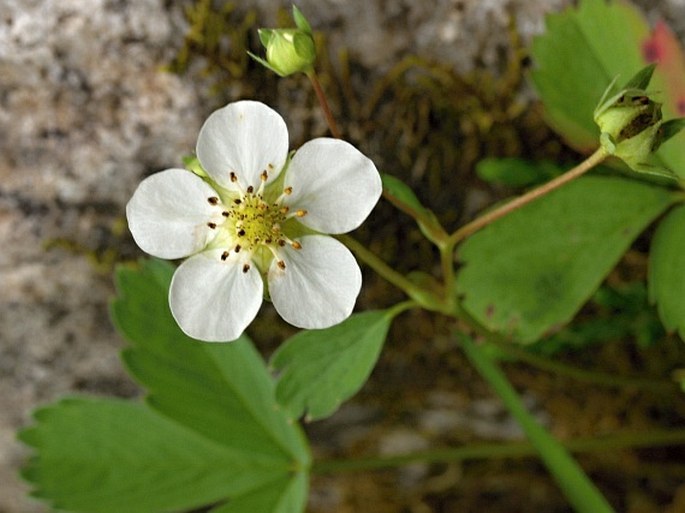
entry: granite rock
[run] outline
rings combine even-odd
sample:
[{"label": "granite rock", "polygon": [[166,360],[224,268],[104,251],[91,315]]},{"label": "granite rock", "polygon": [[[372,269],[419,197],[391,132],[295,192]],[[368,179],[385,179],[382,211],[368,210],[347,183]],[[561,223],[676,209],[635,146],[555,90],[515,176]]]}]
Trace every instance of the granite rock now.
[{"label": "granite rock", "polygon": [[17,428],[28,423],[31,409],[66,393],[85,392],[130,395],[137,391],[123,372],[117,354],[123,343],[111,327],[106,306],[113,293],[111,275],[104,273],[84,254],[115,243],[113,229],[121,223],[125,203],[142,175],[173,165],[194,146],[197,130],[204,115],[193,83],[159,71],[182,42],[184,27],[179,7],[168,8],[162,0],[120,1],[90,0],[45,1],[3,0],[0,5],[0,155],[0,239],[4,242],[0,258],[0,325],[2,329],[0,348],[0,492],[0,512],[43,512],[44,506],[24,498],[26,488],[15,475],[27,451],[13,440]]}]

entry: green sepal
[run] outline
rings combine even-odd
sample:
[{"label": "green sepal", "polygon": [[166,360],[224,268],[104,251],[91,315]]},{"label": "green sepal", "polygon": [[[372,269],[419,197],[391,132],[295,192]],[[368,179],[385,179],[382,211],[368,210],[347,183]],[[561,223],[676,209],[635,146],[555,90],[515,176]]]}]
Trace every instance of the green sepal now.
[{"label": "green sepal", "polygon": [[675,119],[671,119],[662,123],[660,127],[660,131],[659,136],[660,139],[659,144],[663,144],[671,138],[679,133],[685,126],[685,118],[677,118]]},{"label": "green sepal", "polygon": [[266,49],[273,38],[274,29],[262,28],[258,29],[259,40]]},{"label": "green sepal", "polygon": [[280,76],[282,77],[286,76],[272,66],[265,60],[249,51],[247,51],[247,54],[254,60],[266,68]]},{"label": "green sepal", "polygon": [[643,68],[639,71],[624,85],[624,89],[638,89],[645,90],[648,86],[651,80],[653,74],[657,64],[650,64]]},{"label": "green sepal", "polygon": [[399,179],[383,172],[381,176],[385,198],[389,201],[397,208],[415,219],[422,233],[431,241],[439,246],[446,240],[447,235],[444,229],[435,215],[431,210],[424,207],[416,196],[411,188]]},{"label": "green sepal", "polygon": [[208,175],[201,165],[197,156],[193,155],[186,155],[182,157],[182,161],[186,169],[187,169],[202,178],[208,178]]},{"label": "green sepal", "polygon": [[297,7],[298,6],[293,5],[292,12],[293,18],[297,28],[311,35],[312,34],[312,30],[311,26],[308,21],[302,13]]}]

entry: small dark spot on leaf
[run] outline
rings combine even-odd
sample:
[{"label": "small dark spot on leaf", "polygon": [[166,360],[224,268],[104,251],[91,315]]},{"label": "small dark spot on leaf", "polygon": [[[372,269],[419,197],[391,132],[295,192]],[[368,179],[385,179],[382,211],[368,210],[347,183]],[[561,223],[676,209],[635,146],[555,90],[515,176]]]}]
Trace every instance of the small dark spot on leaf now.
[{"label": "small dark spot on leaf", "polygon": [[645,42],[642,46],[642,52],[644,59],[648,62],[660,62],[662,55],[661,48],[654,39],[650,39]]},{"label": "small dark spot on leaf", "polygon": [[677,100],[676,104],[676,108],[677,112],[680,116],[685,116],[685,97],[682,97]]}]

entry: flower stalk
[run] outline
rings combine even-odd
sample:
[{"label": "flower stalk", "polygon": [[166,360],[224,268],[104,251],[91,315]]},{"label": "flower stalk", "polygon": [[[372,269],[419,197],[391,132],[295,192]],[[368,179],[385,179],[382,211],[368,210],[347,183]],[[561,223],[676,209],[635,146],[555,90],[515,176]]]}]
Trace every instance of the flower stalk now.
[{"label": "flower stalk", "polygon": [[338,127],[327,100],[318,78],[316,71],[312,70],[306,74],[311,83],[316,95],[330,131],[333,137],[340,139],[342,135]]},{"label": "flower stalk", "polygon": [[393,269],[386,263],[362,244],[352,237],[348,235],[338,235],[336,238],[346,246],[362,261],[374,270],[381,277],[404,292],[417,304],[428,310],[444,313],[448,315],[452,314],[449,308],[442,299],[437,296],[432,292],[412,282],[402,274]]},{"label": "flower stalk", "polygon": [[455,245],[486,226],[533,201],[547,194],[573,180],[581,176],[606,159],[608,154],[601,146],[591,155],[585,160],[570,170],[556,178],[522,195],[499,207],[489,211],[458,229],[450,235],[449,241]]},{"label": "flower stalk", "polygon": [[472,340],[464,334],[457,334],[461,346],[469,360],[494,390],[521,427],[534,448],[573,506],[578,513],[614,513],[613,509],[596,487],[568,452],[527,410],[518,394],[496,363]]},{"label": "flower stalk", "polygon": [[[539,455],[532,443],[525,441],[503,443],[470,443],[464,446],[434,449],[390,456],[349,458],[336,460],[326,460],[314,461],[310,471],[317,475],[380,470],[400,467],[418,463],[444,463],[483,459],[505,459],[533,457]],[[620,433],[595,437],[583,437],[560,442],[567,451],[574,453],[595,453],[618,450],[676,446],[685,444],[685,429]]]}]

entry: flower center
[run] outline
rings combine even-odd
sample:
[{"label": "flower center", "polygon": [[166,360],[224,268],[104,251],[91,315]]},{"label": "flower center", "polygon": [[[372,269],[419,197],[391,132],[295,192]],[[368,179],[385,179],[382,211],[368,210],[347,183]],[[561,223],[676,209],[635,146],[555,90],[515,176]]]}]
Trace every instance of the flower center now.
[{"label": "flower center", "polygon": [[234,201],[233,206],[228,210],[227,221],[231,223],[235,231],[234,236],[241,248],[251,251],[255,249],[260,245],[271,245],[276,241],[277,245],[281,240],[281,226],[287,220],[288,207],[282,207],[277,203],[270,204],[264,200],[263,195],[253,192],[249,186],[247,192]]},{"label": "flower center", "polygon": [[[278,268],[285,269],[285,263],[281,255],[282,248],[289,245],[295,249],[301,249],[301,243],[292,240],[283,233],[282,228],[286,221],[293,217],[302,217],[307,214],[306,210],[300,209],[293,211],[287,205],[283,205],[283,200],[292,193],[292,188],[288,187],[272,202],[266,200],[264,196],[265,183],[269,177],[265,170],[261,176],[261,184],[256,191],[252,185],[240,190],[239,196],[224,204],[221,213],[224,222],[209,222],[208,227],[221,230],[218,239],[219,244],[227,246],[220,259],[227,262],[232,253],[245,253],[246,261],[253,260],[265,268],[272,255],[277,261]],[[216,197],[209,197],[208,202],[213,205],[220,205],[220,200]],[[231,181],[240,185],[236,173],[231,173]],[[243,266],[244,273],[250,269],[250,264],[246,262]]]}]

